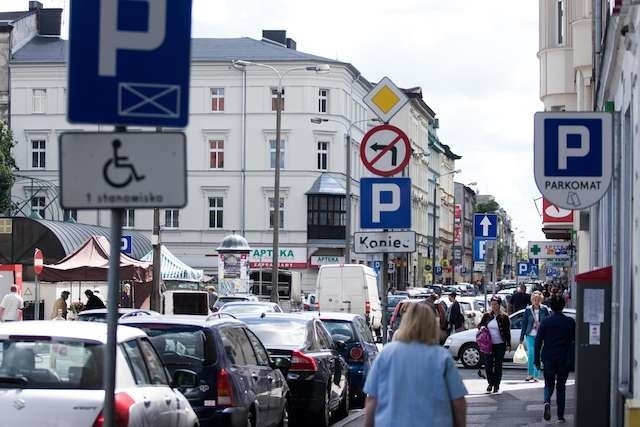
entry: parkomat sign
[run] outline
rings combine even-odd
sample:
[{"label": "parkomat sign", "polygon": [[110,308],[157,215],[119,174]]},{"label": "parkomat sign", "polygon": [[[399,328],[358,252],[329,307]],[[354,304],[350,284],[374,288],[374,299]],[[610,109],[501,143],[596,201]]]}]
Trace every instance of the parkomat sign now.
[{"label": "parkomat sign", "polygon": [[[307,248],[289,247],[280,247],[278,255],[278,268],[290,268],[307,269]],[[260,248],[254,246],[250,253],[249,258],[250,268],[272,268],[273,247],[268,247]]]}]

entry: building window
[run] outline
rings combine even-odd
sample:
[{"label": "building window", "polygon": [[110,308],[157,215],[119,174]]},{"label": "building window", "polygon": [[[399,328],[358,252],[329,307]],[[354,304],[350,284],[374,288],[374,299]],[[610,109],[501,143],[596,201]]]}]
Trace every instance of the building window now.
[{"label": "building window", "polygon": [[346,226],[346,200],[344,196],[309,196],[308,201],[308,225],[333,226]]},{"label": "building window", "polygon": [[32,147],[32,168],[44,169],[46,165],[46,141],[43,139],[40,139],[31,141]]},{"label": "building window", "polygon": [[216,111],[224,111],[224,88],[211,88],[211,110],[215,112]]},{"label": "building window", "polygon": [[209,140],[209,161],[211,169],[220,169],[224,168],[224,140]]},{"label": "building window", "polygon": [[[277,109],[277,101],[278,89],[276,88],[271,88],[272,102],[272,111],[276,111]],[[281,111],[285,111],[285,91],[283,87],[281,90],[282,99],[281,97]]]},{"label": "building window", "polygon": [[327,89],[321,89],[323,88],[319,89],[318,108],[318,112],[323,113],[327,113],[328,111],[328,100],[329,90]]},{"label": "building window", "polygon": [[216,228],[220,229],[223,228],[223,197],[209,197],[208,201],[209,203],[209,228]]},{"label": "building window", "polygon": [[[276,139],[272,140],[269,140],[270,152],[270,168],[275,170],[276,161],[275,156],[276,158]],[[281,139],[280,144],[280,168],[283,169],[285,164],[285,141]]]},{"label": "building window", "polygon": [[564,0],[557,0],[557,45],[562,46],[564,42],[564,35],[565,31],[564,20]]},{"label": "building window", "polygon": [[[275,198],[271,197],[268,199],[269,209],[269,228],[272,229],[274,228],[274,204]],[[284,229],[284,198],[279,198],[280,203],[279,204],[279,229]]]},{"label": "building window", "polygon": [[64,209],[63,214],[63,221],[68,222],[77,222],[77,210],[75,209]]},{"label": "building window", "polygon": [[46,89],[33,89],[33,113],[46,113]]},{"label": "building window", "polygon": [[328,168],[328,142],[324,141],[317,141],[317,169],[325,172]]},{"label": "building window", "polygon": [[31,213],[33,214],[37,213],[40,217],[44,219],[45,217],[45,208],[46,204],[45,197],[41,196],[35,196],[31,198]]},{"label": "building window", "polygon": [[178,228],[179,226],[179,210],[177,209],[167,209],[169,210],[165,210],[165,216],[164,227],[167,228]]},{"label": "building window", "polygon": [[135,226],[135,210],[133,209],[125,209],[123,217],[123,227],[127,228],[131,228]]}]

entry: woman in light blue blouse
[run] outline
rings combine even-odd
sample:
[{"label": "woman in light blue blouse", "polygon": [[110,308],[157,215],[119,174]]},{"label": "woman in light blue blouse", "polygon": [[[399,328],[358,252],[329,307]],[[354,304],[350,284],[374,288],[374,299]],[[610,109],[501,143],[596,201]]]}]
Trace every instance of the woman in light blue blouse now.
[{"label": "woman in light blue blouse", "polygon": [[467,391],[448,351],[439,346],[439,328],[433,309],[424,303],[411,303],[402,319],[399,329],[394,335],[393,342],[384,347],[377,357],[373,366],[367,377],[364,390],[367,394],[365,410],[365,427],[420,427],[431,426],[446,427],[450,426],[462,427],[466,425],[466,404],[465,397]]}]

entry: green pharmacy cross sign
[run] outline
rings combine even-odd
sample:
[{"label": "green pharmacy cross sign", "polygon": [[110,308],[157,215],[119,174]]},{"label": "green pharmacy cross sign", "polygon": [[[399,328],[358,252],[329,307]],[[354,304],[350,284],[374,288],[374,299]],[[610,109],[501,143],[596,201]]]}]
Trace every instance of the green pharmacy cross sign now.
[{"label": "green pharmacy cross sign", "polygon": [[541,249],[537,244],[536,244],[531,247],[531,252],[535,255],[537,256],[540,253]]}]

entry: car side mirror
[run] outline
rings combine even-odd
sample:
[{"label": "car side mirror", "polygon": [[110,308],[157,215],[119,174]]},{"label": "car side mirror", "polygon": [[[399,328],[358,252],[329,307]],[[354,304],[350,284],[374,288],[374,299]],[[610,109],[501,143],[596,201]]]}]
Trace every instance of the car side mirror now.
[{"label": "car side mirror", "polygon": [[334,342],[338,351],[343,351],[345,347],[345,341],[340,338],[339,338],[336,336],[332,336]]},{"label": "car side mirror", "polygon": [[290,368],[291,364],[290,360],[287,359],[282,357],[275,357],[271,359],[271,361],[270,366],[271,364],[272,369],[278,369],[284,372],[285,372]]},{"label": "car side mirror", "polygon": [[199,383],[198,375],[194,372],[190,370],[182,369],[178,369],[173,373],[172,387],[177,388],[192,388],[196,387]]}]

